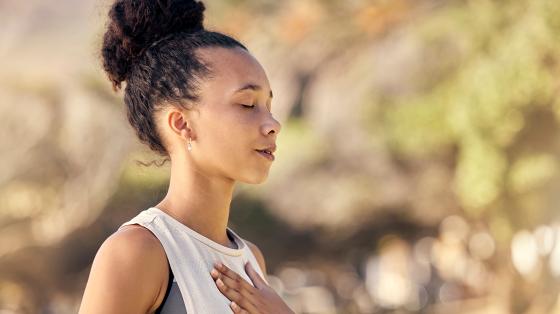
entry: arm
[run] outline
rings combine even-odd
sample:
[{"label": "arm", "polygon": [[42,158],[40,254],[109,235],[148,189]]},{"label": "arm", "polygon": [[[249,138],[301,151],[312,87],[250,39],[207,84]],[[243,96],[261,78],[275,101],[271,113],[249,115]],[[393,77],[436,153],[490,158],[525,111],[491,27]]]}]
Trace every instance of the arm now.
[{"label": "arm", "polygon": [[160,243],[151,232],[141,226],[129,226],[118,231],[106,239],[99,249],[94,259],[78,314],[107,313],[145,313],[152,312],[157,307],[155,303],[159,298],[161,289],[165,289],[164,284],[166,280],[167,260],[163,249]]}]

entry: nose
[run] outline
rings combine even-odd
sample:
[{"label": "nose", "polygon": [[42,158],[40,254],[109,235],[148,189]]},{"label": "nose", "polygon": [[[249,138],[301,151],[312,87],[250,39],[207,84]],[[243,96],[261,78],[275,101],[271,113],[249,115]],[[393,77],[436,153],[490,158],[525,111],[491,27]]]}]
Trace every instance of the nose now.
[{"label": "nose", "polygon": [[270,112],[268,116],[270,118],[266,119],[266,121],[262,126],[262,130],[264,135],[267,136],[272,133],[274,134],[278,134],[282,126],[281,126],[280,122],[275,119]]}]

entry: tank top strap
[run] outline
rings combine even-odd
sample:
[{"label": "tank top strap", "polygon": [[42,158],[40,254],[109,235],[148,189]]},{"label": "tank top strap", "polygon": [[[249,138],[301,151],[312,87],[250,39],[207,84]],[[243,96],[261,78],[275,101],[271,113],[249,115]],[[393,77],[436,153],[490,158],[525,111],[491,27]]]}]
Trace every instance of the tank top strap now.
[{"label": "tank top strap", "polygon": [[119,229],[127,225],[136,224],[142,225],[150,231],[157,237],[165,251],[169,264],[182,296],[185,307],[187,313],[231,313],[230,300],[220,292],[210,274],[210,270],[214,267],[214,263],[220,261],[252,285],[252,281],[246,271],[244,266],[246,262],[250,262],[259,275],[268,283],[255,256],[246,242],[238,234],[228,227],[226,231],[233,239],[238,248],[228,247],[215,242],[183,224],[165,212],[155,207],[150,207],[121,225]]}]

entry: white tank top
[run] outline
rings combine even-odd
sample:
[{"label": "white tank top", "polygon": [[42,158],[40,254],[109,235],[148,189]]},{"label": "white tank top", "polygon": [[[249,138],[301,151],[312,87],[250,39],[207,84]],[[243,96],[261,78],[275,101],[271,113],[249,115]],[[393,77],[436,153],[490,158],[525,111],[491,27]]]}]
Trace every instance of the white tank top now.
[{"label": "white tank top", "polygon": [[227,231],[232,235],[237,248],[230,248],[213,241],[191,229],[163,211],[153,206],[144,210],[130,220],[122,224],[119,229],[126,225],[138,224],[150,230],[160,241],[165,251],[170,266],[182,296],[187,313],[233,313],[230,306],[231,301],[218,290],[216,283],[210,274],[215,262],[220,261],[245,279],[249,284],[254,285],[243,267],[248,260],[264,281],[268,283],[254,255],[245,241],[227,226]]}]

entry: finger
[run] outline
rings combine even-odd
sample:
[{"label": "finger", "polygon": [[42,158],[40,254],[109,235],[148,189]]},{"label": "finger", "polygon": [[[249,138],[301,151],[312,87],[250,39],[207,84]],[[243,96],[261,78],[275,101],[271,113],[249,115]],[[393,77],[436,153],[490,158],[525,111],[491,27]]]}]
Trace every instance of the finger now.
[{"label": "finger", "polygon": [[253,283],[256,288],[259,289],[263,287],[268,286],[266,283],[253,267],[252,264],[248,261],[245,265],[245,269]]},{"label": "finger", "polygon": [[217,263],[215,266],[217,270],[221,273],[225,275],[224,281],[229,279],[233,280],[236,284],[230,284],[231,286],[235,286],[237,290],[240,290],[244,289],[251,293],[254,293],[256,289],[248,282],[242,277],[234,271],[230,269],[222,263]]},{"label": "finger", "polygon": [[238,301],[238,303],[241,299],[241,295],[240,291],[237,290],[232,287],[225,284],[222,278],[218,278],[215,282],[218,288],[229,300],[234,301]]},{"label": "finger", "polygon": [[231,301],[236,302],[234,303],[246,310],[250,313],[258,313],[256,306],[252,303],[252,299],[247,297],[247,296],[232,288],[225,285],[221,278],[216,279],[216,284],[218,287],[219,291]]},{"label": "finger", "polygon": [[232,301],[230,304],[230,306],[232,309],[234,313],[245,314],[249,314],[249,312],[248,312],[237,304],[237,303],[234,302],[236,301]]},{"label": "finger", "polygon": [[[257,313],[255,304],[258,304],[257,294],[256,296],[257,289],[240,276],[237,273],[221,263],[216,263],[215,266],[224,270],[220,273],[215,269],[211,270],[212,277],[215,279],[220,291],[229,299],[235,301],[246,309],[251,313]],[[225,286],[220,286],[222,284]]]},{"label": "finger", "polygon": [[214,279],[217,281],[218,279],[228,287],[238,292],[250,296],[252,293],[244,288],[241,283],[238,282],[238,281],[231,278],[222,273],[218,273]]}]

